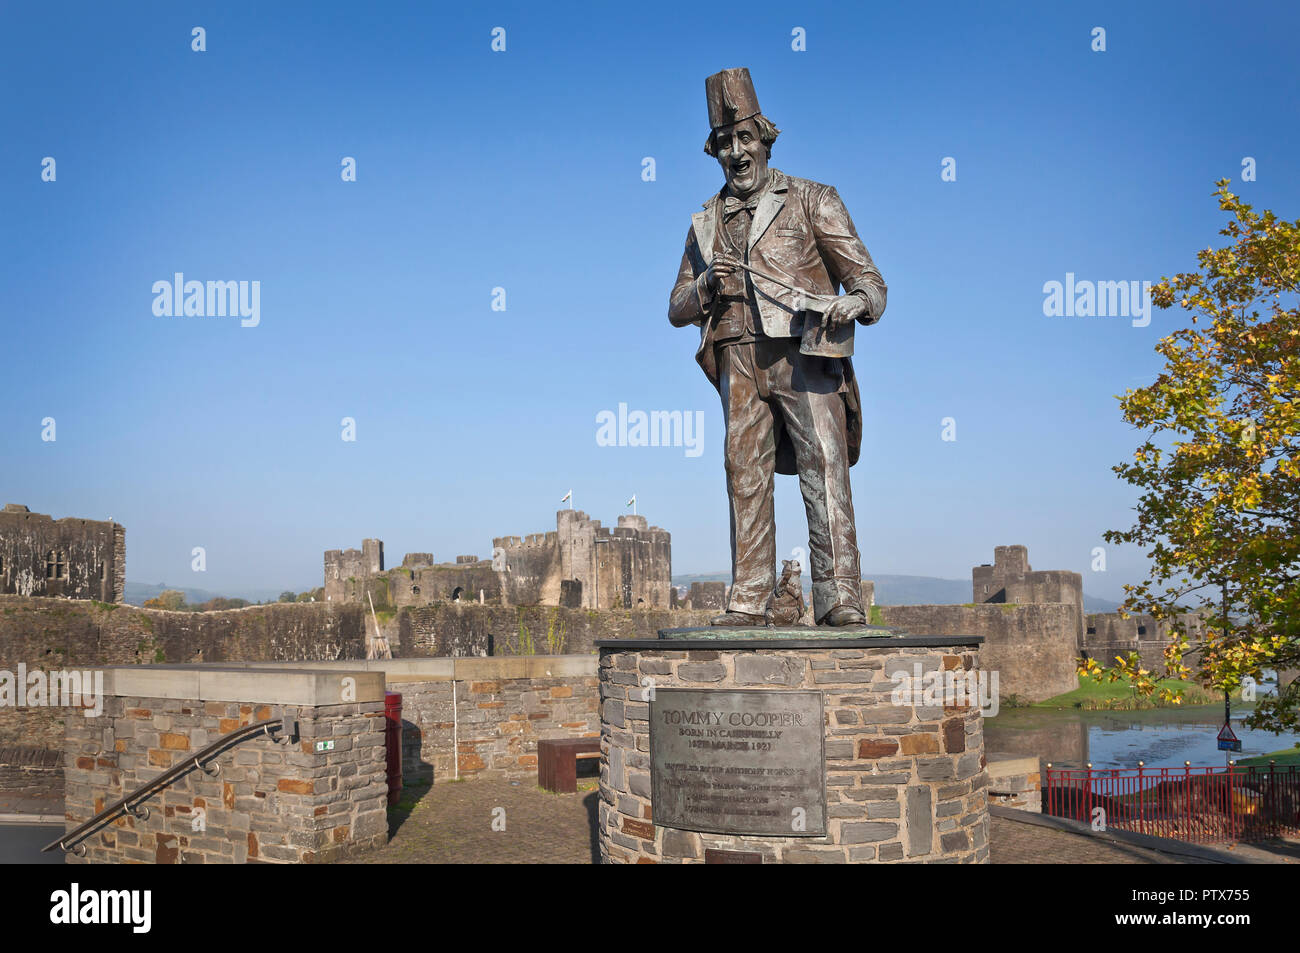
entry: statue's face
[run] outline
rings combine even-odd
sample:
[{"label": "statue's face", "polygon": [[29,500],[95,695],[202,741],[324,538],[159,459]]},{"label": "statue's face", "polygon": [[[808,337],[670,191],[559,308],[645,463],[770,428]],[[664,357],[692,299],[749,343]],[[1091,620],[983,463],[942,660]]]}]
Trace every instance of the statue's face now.
[{"label": "statue's face", "polygon": [[716,155],[724,173],[730,192],[740,198],[745,198],[762,188],[768,177],[767,147],[761,142],[756,124],[751,118],[737,124],[719,128],[715,134]]}]

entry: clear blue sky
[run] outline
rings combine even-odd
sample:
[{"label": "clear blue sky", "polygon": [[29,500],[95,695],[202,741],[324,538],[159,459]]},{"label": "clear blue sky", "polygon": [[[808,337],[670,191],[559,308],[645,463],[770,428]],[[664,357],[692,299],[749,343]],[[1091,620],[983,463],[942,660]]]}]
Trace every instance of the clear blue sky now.
[{"label": "clear blue sky", "polygon": [[[703,77],[723,67],[749,66],[765,113],[783,130],[771,163],[788,173],[837,185],[890,289],[883,323],[858,332],[856,363],[866,409],[864,460],[852,471],[864,571],[964,577],[1000,543],[1027,543],[1034,567],[1081,570],[1088,592],[1113,598],[1144,566],[1137,552],[1111,551],[1105,575],[1088,571],[1103,530],[1129,525],[1133,493],[1109,471],[1139,440],[1120,419],[1115,394],[1151,379],[1159,364],[1152,345],[1186,319],[1162,311],[1143,329],[1123,317],[1045,318],[1042,285],[1049,280],[1151,280],[1193,267],[1195,251],[1221,241],[1212,181],[1228,175],[1255,206],[1300,217],[1300,93],[1294,46],[1300,23],[1294,4],[853,4],[847,10],[787,3],[711,8],[692,3],[643,5],[225,4],[3,4],[0,8],[0,268],[4,318],[0,386],[0,497],[58,517],[113,518],[127,526],[128,579],[222,590],[319,586],[322,550],[382,537],[391,564],[407,551],[488,556],[492,536],[552,530],[561,495],[611,525],[635,492],[641,514],[671,531],[677,572],[714,571],[729,564],[718,398],[693,361],[698,332],[669,326],[665,308],[691,213],[721,184],[720,170],[701,150],[707,132]],[[180,270],[188,279],[261,281],[261,320],[154,316],[152,285]],[[628,407],[704,412],[704,450],[597,446],[596,414]],[[779,480],[778,521],[782,556],[807,538],[795,479]],[[192,547],[207,548],[207,573],[190,573]],[[358,182],[340,181],[342,157],[356,157]],[[1258,181],[1239,181],[1244,156],[1256,158]],[[957,181],[940,181],[942,158],[956,158]],[[207,52],[191,51],[192,27],[205,27]],[[342,417],[356,418],[357,441],[340,439]],[[941,441],[942,418],[956,418],[957,441]],[[41,181],[43,157],[56,158],[57,181]],[[41,441],[42,418],[56,418],[56,442]],[[506,28],[506,53],[489,49],[496,26]],[[1091,51],[1094,26],[1106,28],[1106,52]],[[492,311],[492,288],[505,287],[507,311]],[[793,28],[806,29],[806,52],[791,50]],[[656,181],[641,180],[645,156],[656,159]]]}]

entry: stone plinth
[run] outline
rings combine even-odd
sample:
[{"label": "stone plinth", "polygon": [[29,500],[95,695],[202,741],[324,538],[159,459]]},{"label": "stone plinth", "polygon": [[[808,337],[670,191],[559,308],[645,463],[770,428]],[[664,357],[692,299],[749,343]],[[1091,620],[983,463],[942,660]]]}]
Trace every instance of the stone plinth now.
[{"label": "stone plinth", "polygon": [[122,815],[84,839],[85,856],[67,855],[69,863],[320,863],[341,859],[387,842],[384,675],[379,671],[177,665],[112,668],[104,671],[103,711],[91,718],[74,711],[67,716],[64,762],[66,781],[65,814],[68,832],[170,768],[193,760],[203,749],[244,725],[286,717],[297,721],[297,737],[282,746],[264,734],[233,745],[142,801],[148,816]]},{"label": "stone plinth", "polygon": [[[840,863],[914,862],[988,863],[988,817],[982,715],[976,701],[903,690],[895,673],[951,673],[973,682],[979,667],[979,637],[918,637],[882,630],[665,630],[659,640],[598,641],[602,750],[598,838],[602,860],[609,863],[684,862]],[[719,833],[717,820],[682,808],[694,798],[696,804],[724,803],[751,817],[732,822],[732,831]],[[809,773],[806,754],[820,740],[821,752],[812,758],[825,772]],[[789,817],[789,834],[736,832],[784,825]],[[820,709],[820,733],[798,720]],[[656,822],[655,791],[664,801],[659,810],[678,827]],[[652,751],[651,717],[655,720],[657,752]]]}]

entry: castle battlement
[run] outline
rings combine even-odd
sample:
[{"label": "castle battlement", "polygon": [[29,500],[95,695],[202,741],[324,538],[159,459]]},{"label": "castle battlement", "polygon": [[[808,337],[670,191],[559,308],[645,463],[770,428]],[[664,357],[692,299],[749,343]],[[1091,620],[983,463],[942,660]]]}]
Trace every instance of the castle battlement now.
[{"label": "castle battlement", "polygon": [[383,542],[376,539],[363,541],[362,550],[329,550],[324,553],[326,601],[364,601],[365,593],[380,585],[391,605],[425,604],[468,593],[501,605],[561,605],[590,608],[671,607],[671,534],[637,514],[620,515],[615,528],[606,527],[582,511],[565,509],[556,513],[556,530],[492,538],[493,560],[481,560],[471,555],[459,555],[454,564],[434,564],[430,553],[408,553],[398,571],[386,573],[383,568]]},{"label": "castle battlement", "polygon": [[0,514],[0,594],[88,599],[114,603],[123,602],[125,579],[125,528],[119,523],[70,517],[54,519],[48,515],[31,512],[26,505],[6,504]]}]

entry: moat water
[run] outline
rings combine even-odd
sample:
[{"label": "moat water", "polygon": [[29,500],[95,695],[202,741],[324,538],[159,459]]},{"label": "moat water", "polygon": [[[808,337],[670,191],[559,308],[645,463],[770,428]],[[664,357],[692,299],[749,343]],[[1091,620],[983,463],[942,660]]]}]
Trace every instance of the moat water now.
[{"label": "moat water", "polygon": [[1300,735],[1275,735],[1269,732],[1247,729],[1242,723],[1250,707],[1235,707],[1232,712],[1232,730],[1243,744],[1240,753],[1217,751],[1217,736],[1223,721],[1222,705],[1184,709],[1162,709],[1132,712],[1034,709],[1004,709],[985,723],[985,741],[988,752],[1037,755],[1059,767],[1082,767],[1090,761],[1094,767],[1135,767],[1140,760],[1148,767],[1182,767],[1186,760],[1197,766],[1226,765],[1228,758],[1238,760],[1284,749],[1300,741]]}]

